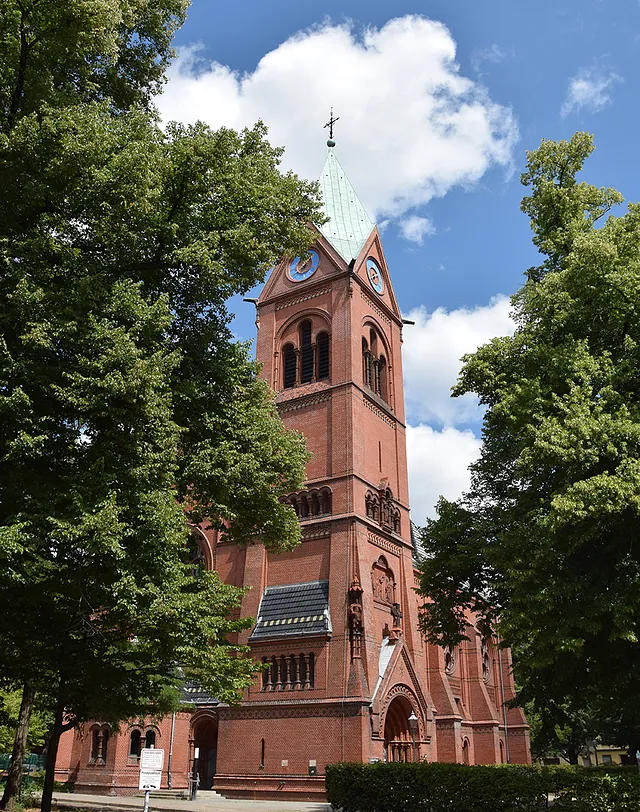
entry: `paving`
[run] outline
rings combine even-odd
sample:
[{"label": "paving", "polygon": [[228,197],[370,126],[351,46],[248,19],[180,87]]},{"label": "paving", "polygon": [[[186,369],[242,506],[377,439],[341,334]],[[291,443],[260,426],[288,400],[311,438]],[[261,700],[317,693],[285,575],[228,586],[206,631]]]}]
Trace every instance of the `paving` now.
[{"label": "paving", "polygon": [[[331,812],[331,807],[329,803],[268,800],[261,801],[251,800],[226,799],[214,792],[200,791],[195,801],[156,797],[151,792],[149,810],[161,812]],[[94,812],[127,812],[142,811],[144,804],[144,798],[135,796],[104,796],[89,794],[67,793],[54,793],[54,803],[57,808],[87,810]]]}]

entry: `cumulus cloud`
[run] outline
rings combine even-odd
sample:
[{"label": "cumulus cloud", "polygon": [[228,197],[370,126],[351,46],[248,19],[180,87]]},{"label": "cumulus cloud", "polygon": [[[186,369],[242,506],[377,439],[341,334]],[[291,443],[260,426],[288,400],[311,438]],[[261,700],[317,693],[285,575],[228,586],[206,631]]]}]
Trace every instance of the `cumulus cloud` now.
[{"label": "cumulus cloud", "polygon": [[429,422],[448,427],[478,421],[481,416],[481,411],[473,394],[451,399],[450,391],[457,379],[461,366],[460,356],[471,352],[494,337],[514,334],[515,325],[509,315],[510,303],[506,296],[497,296],[487,305],[469,309],[464,308],[448,311],[441,307],[430,313],[423,306],[408,313],[407,318],[415,321],[415,325],[406,327],[403,334],[403,361],[406,405],[410,422]]},{"label": "cumulus cloud", "polygon": [[610,93],[614,85],[622,81],[621,77],[612,70],[595,64],[594,66],[580,69],[574,77],[570,78],[566,96],[560,112],[563,117],[574,111],[598,112],[612,102]]},{"label": "cumulus cloud", "polygon": [[427,425],[421,424],[415,426],[407,425],[407,444],[409,475],[410,497],[412,508],[412,520],[419,525],[424,524],[426,517],[435,518],[435,506],[441,494],[451,501],[461,496],[470,485],[470,474],[467,467],[479,457],[481,441],[470,431],[460,431],[452,427],[445,427],[441,432]]},{"label": "cumulus cloud", "polygon": [[422,246],[425,236],[431,236],[435,234],[435,228],[432,222],[429,218],[423,217],[416,215],[411,215],[400,221],[399,225],[400,229],[400,235],[407,240]]},{"label": "cumulus cloud", "polygon": [[440,23],[416,15],[392,19],[380,28],[355,29],[352,25],[327,23],[296,34],[261,59],[253,72],[242,74],[225,65],[206,61],[199,47],[184,48],[168,74],[169,82],[158,102],[163,121],[195,122],[199,118],[214,127],[225,125],[236,128],[252,124],[260,117],[269,126],[271,142],[287,147],[283,164],[305,177],[318,178],[324,158],[324,125],[331,105],[340,119],[336,128],[337,153],[368,212],[375,217],[402,217],[407,211],[449,191],[453,186],[476,183],[491,166],[509,167],[519,131],[511,109],[494,103],[483,86],[462,75],[455,60],[456,45],[448,29]]}]

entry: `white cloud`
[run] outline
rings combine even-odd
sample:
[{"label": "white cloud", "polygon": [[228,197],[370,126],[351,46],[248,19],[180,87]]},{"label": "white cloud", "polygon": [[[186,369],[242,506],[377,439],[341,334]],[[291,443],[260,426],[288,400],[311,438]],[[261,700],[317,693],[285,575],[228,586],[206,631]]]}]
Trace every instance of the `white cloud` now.
[{"label": "white cloud", "polygon": [[450,426],[438,431],[427,425],[422,424],[415,426],[407,425],[407,447],[409,472],[410,502],[412,506],[412,520],[421,526],[427,517],[435,518],[435,506],[441,494],[450,500],[458,499],[469,486],[471,477],[467,467],[478,458],[481,442],[471,431],[460,431]]},{"label": "white cloud", "polygon": [[588,112],[598,112],[611,102],[610,92],[615,84],[623,81],[621,77],[612,70],[601,66],[595,65],[591,67],[580,69],[576,75],[569,80],[566,97],[561,109],[561,115],[566,116],[575,110],[579,111],[584,109]]},{"label": "white cloud", "polygon": [[431,236],[435,234],[436,230],[431,220],[427,218],[415,215],[410,215],[399,222],[400,233],[403,238],[409,241],[422,245],[425,236]]},{"label": "white cloud", "polygon": [[241,74],[222,64],[204,62],[199,48],[183,49],[168,74],[169,82],[158,102],[163,120],[205,121],[214,127],[251,125],[260,117],[269,127],[272,142],[286,147],[284,166],[312,179],[319,176],[324,158],[324,125],[331,105],[340,120],[336,127],[337,154],[369,213],[375,217],[398,217],[459,185],[473,184],[492,166],[509,166],[519,130],[511,110],[492,101],[484,87],[461,75],[455,59],[456,45],[446,26],[417,15],[389,20],[383,27],[357,31],[349,24],[336,25],[327,23],[296,34],[261,59],[253,72]]},{"label": "white cloud", "polygon": [[478,75],[482,77],[483,71],[483,67],[485,63],[498,64],[504,60],[508,56],[507,52],[495,43],[486,48],[480,49],[474,49],[471,56],[471,63],[473,68]]},{"label": "white cloud", "polygon": [[423,306],[412,311],[406,317],[416,322],[414,326],[407,326],[404,331],[403,358],[405,397],[410,422],[425,421],[449,427],[478,420],[482,413],[473,394],[451,399],[450,389],[456,382],[461,366],[460,358],[496,336],[512,335],[515,326],[509,315],[510,303],[506,296],[497,296],[487,305],[469,309],[464,308],[448,311],[442,307],[430,313]]}]

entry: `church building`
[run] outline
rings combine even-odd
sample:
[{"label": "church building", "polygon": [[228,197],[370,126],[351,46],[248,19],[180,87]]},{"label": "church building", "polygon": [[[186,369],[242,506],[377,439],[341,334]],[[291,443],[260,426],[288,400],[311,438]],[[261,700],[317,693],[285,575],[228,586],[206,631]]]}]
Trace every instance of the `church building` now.
[{"label": "church building", "polygon": [[403,324],[378,230],[363,207],[337,159],[332,138],[320,180],[327,222],[318,229],[309,257],[283,258],[271,273],[256,304],[257,357],[286,427],[303,432],[311,455],[303,489],[282,497],[299,516],[303,542],[291,552],[273,555],[259,545],[243,547],[219,540],[215,531],[194,530],[202,559],[229,583],[246,588],[241,614],[257,619],[254,627],[240,638],[267,667],[236,707],[221,705],[194,686],[186,686],[184,709],[161,721],[141,720],[123,725],[116,735],[98,721],[62,736],[56,778],[73,782],[77,791],[122,794],[137,790],[140,747],[153,745],[165,749],[163,787],[187,788],[197,747],[200,789],[214,789],[229,797],[322,798],[325,765],[341,761],[442,761],[475,764],[530,763],[528,726],[520,709],[507,707],[514,694],[509,653],[481,634],[469,616],[468,641],[449,651],[427,644],[418,629],[417,564],[421,553],[410,522],[401,348]]}]

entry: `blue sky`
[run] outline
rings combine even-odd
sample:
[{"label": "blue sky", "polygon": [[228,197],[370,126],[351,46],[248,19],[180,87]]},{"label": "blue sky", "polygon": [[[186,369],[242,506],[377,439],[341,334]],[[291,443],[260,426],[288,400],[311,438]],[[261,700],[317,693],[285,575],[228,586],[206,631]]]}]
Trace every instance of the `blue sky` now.
[{"label": "blue sky", "polygon": [[[227,3],[193,0],[187,23],[176,38],[180,55],[159,105],[163,118],[240,127],[261,118],[269,125],[273,142],[286,147],[285,166],[313,179],[319,175],[326,155],[324,124],[331,104],[340,118],[336,128],[336,154],[372,216],[384,227],[383,242],[400,308],[418,323],[405,331],[405,392],[408,406],[410,478],[415,520],[431,515],[439,492],[454,499],[467,484],[466,467],[478,454],[481,414],[472,400],[449,401],[448,390],[457,377],[459,355],[510,329],[507,297],[521,285],[523,271],[537,261],[526,218],[518,210],[523,191],[519,181],[527,149],[535,148],[542,138],[567,138],[578,129],[594,133],[597,147],[584,175],[590,182],[618,188],[628,200],[640,200],[640,164],[636,145],[639,120],[640,1],[636,0],[540,0],[534,4],[508,0],[436,0],[432,2],[244,0]],[[236,335],[244,339],[254,338],[253,307],[234,302]]]}]

